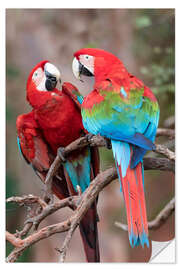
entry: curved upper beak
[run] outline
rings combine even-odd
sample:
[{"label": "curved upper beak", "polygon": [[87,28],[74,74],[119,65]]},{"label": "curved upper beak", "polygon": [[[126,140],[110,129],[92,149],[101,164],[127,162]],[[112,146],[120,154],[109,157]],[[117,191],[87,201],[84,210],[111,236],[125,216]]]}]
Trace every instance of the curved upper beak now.
[{"label": "curved upper beak", "polygon": [[84,75],[90,77],[94,76],[94,74],[85,66],[79,61],[75,58],[74,57],[72,64],[72,69],[74,74],[76,78],[81,80],[82,82],[81,77],[81,75]]},{"label": "curved upper beak", "polygon": [[81,76],[80,69],[80,62],[75,58],[74,57],[72,64],[72,70],[75,77],[80,80],[80,74]]},{"label": "curved upper beak", "polygon": [[48,62],[48,63],[45,64],[44,69],[45,74],[46,78],[46,80],[45,85],[47,90],[50,91],[54,90],[54,89],[56,86],[58,81],[62,82],[61,81],[60,77],[60,72],[55,66]]}]

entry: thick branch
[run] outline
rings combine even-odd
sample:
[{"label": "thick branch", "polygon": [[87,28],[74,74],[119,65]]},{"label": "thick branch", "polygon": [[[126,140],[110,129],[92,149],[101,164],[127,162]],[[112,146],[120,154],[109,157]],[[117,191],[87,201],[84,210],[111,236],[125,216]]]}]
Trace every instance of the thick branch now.
[{"label": "thick branch", "polygon": [[156,150],[155,148],[154,152],[162,154],[170,159],[170,160],[174,160],[175,162],[175,153],[167,148],[167,147],[162,146],[164,145],[156,144]]},{"label": "thick branch", "polygon": [[[67,146],[64,150],[64,157],[66,158],[75,150],[81,149],[82,148],[88,145],[92,147],[94,146],[101,147],[106,147],[107,145],[107,143],[105,139],[99,135],[98,135],[90,137],[86,136],[85,136],[78,139]],[[49,193],[51,191],[52,179],[53,176],[56,172],[63,161],[61,159],[58,155],[57,156],[51,166],[47,175],[45,182],[47,190]],[[171,160],[175,160],[175,153],[170,150],[167,148],[161,145],[157,144],[156,147],[155,152],[162,154],[167,157]],[[161,129],[160,128],[159,134],[161,134],[163,130],[163,136],[165,133],[164,129]],[[172,133],[172,132],[173,131],[169,132]]]},{"label": "thick branch", "polygon": [[155,158],[147,157],[146,159],[146,156],[143,160],[144,168],[146,170],[155,170],[170,171],[175,172],[175,162],[170,160],[167,158]]}]

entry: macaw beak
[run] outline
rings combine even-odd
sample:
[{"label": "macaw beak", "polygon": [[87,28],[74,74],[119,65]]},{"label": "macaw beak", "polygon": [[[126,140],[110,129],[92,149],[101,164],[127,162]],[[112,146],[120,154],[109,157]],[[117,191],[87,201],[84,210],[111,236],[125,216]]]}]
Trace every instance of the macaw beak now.
[{"label": "macaw beak", "polygon": [[49,63],[46,63],[44,67],[44,71],[46,78],[45,85],[47,90],[50,91],[54,90],[54,89],[56,86],[58,81],[62,82],[61,81],[60,77],[60,73],[59,71],[55,66],[48,62]]},{"label": "macaw beak", "polygon": [[94,76],[94,74],[88,69],[83,65],[82,65],[80,61],[79,61],[75,58],[74,57],[72,64],[72,68],[74,75],[77,79],[81,80],[81,75],[84,75],[90,77]]},{"label": "macaw beak", "polygon": [[72,70],[75,77],[80,80],[80,74],[81,76],[80,71],[80,63],[76,58],[76,56],[73,60],[72,65]]}]

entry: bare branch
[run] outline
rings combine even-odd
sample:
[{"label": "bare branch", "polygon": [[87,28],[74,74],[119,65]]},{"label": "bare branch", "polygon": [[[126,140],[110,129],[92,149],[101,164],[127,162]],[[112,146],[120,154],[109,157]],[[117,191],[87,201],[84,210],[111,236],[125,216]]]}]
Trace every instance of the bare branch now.
[{"label": "bare branch", "polygon": [[166,136],[171,138],[175,138],[175,130],[174,129],[164,128],[158,128],[157,131],[156,136]]},{"label": "bare branch", "polygon": [[62,248],[59,250],[61,255],[60,256],[60,262],[64,262],[65,261],[66,255],[69,245],[70,241],[77,226],[79,225],[78,222],[77,223],[75,219],[73,223],[72,221],[72,223],[65,239],[63,243]]},{"label": "bare branch", "polygon": [[[149,222],[148,223],[148,228],[151,230],[155,230],[159,228],[162,224],[164,224],[174,211],[175,209],[175,198],[173,198],[161,211],[155,218],[155,219]],[[115,226],[122,229],[126,231],[128,230],[128,226],[127,225],[120,222],[115,222]]]},{"label": "bare branch", "polygon": [[18,238],[22,238],[23,236],[27,235],[27,234],[31,229],[33,225],[33,223],[29,223],[25,224],[24,228],[20,231],[16,230],[16,233],[13,235]]},{"label": "bare branch", "polygon": [[[70,229],[71,227],[74,231],[77,226],[78,226],[80,221],[89,208],[92,203],[96,198],[99,192],[108,184],[117,177],[117,172],[115,168],[111,168],[100,174],[95,178],[86,191],[82,194],[81,199],[77,208],[73,213],[71,217],[67,219],[67,220],[60,223],[51,225],[43,228],[35,232],[31,235],[22,240],[23,239],[20,239],[20,243],[18,238],[16,239],[17,243],[16,246],[20,246],[21,247],[16,247],[10,254],[7,259],[7,262],[12,262],[16,261],[18,257],[22,254],[22,252],[30,246],[41,240],[51,236],[52,235],[56,233],[64,232]],[[70,225],[73,224],[73,227]],[[6,239],[9,240],[9,237]],[[61,203],[62,201],[58,202]]]},{"label": "bare branch", "polygon": [[[41,211],[25,221],[25,226],[21,232],[16,232],[16,234],[10,234],[8,231],[6,235],[8,241],[16,247],[7,258],[7,262],[15,262],[25,249],[39,241],[57,233],[68,231],[68,232],[62,247],[60,250],[61,256],[60,260],[64,262],[69,244],[72,237],[73,233],[79,224],[82,218],[98,195],[105,186],[118,177],[116,169],[115,167],[102,172],[93,180],[88,188],[82,194],[80,188],[78,191],[78,196],[69,197],[56,203],[47,204],[45,201],[36,196],[30,195],[19,197],[12,197],[6,200],[9,202],[15,202],[21,205],[27,204],[30,205],[36,203],[41,206]],[[144,169],[157,169],[167,171],[174,171],[174,164],[175,154],[167,148],[161,145],[156,145],[156,149],[155,152],[162,154],[169,158],[144,158]],[[49,215],[66,206],[75,209],[72,215],[66,220],[59,223],[48,226],[38,230],[39,231],[33,231],[32,234],[23,239],[20,238],[25,235],[30,230],[33,225],[37,230],[41,221]],[[64,149],[63,155],[66,159],[70,155],[72,151],[80,149],[87,145],[93,146],[106,147],[108,142],[102,137],[98,135],[89,137],[87,136],[79,138]],[[63,161],[61,157],[57,155],[48,172],[45,183],[46,183],[46,189],[47,193],[51,193],[52,177],[56,174],[57,170]],[[165,130],[160,130],[159,135],[165,135]],[[161,224],[166,219],[161,218]],[[171,132],[168,131],[169,136]]]},{"label": "bare branch", "polygon": [[158,229],[162,224],[164,224],[171,214],[174,212],[175,208],[175,198],[173,198],[161,211],[156,217],[154,220],[150,221],[148,225],[149,229],[154,230]]},{"label": "bare branch", "polygon": [[[77,150],[82,148],[88,145],[92,147],[94,146],[101,147],[105,147],[107,146],[107,142],[102,136],[98,135],[94,135],[89,138],[87,135],[76,140],[67,146],[64,150],[64,157],[66,158],[75,150]],[[46,189],[47,196],[52,193],[51,189],[52,185],[52,178],[55,174],[63,161],[61,159],[59,155],[57,155],[49,170],[45,181]],[[175,160],[175,156],[174,152],[163,146],[157,144],[156,147],[155,152],[162,154],[172,160]],[[159,135],[165,135],[165,129],[159,129]],[[167,133],[172,135],[172,129],[171,131],[166,129]]]},{"label": "bare branch", "polygon": [[144,168],[146,170],[155,170],[170,171],[175,172],[175,162],[170,160],[167,158],[155,158],[147,157],[146,159],[146,156],[143,160]]},{"label": "bare branch", "polygon": [[156,150],[155,148],[154,152],[162,154],[167,157],[171,160],[175,160],[175,153],[162,145],[158,144],[156,144]]},{"label": "bare branch", "polygon": [[6,240],[10,242],[13,246],[17,247],[21,247],[23,244],[23,240],[19,238],[18,238],[13,234],[12,234],[7,231],[6,232]]},{"label": "bare branch", "polygon": [[39,225],[42,221],[43,220],[48,216],[60,209],[66,207],[71,207],[75,209],[77,206],[76,201],[77,201],[79,197],[77,196],[72,196],[74,197],[69,197],[59,201],[58,202],[47,205],[47,207],[43,209],[43,211],[38,215],[34,217],[27,219],[25,223],[31,223],[35,226],[36,231]]},{"label": "bare branch", "polygon": [[40,197],[32,195],[33,194],[28,194],[30,195],[25,195],[21,197],[17,196],[9,197],[11,198],[6,199],[6,202],[13,202],[17,203],[21,205],[27,204],[31,204],[38,203],[43,209],[46,208],[47,205]]}]

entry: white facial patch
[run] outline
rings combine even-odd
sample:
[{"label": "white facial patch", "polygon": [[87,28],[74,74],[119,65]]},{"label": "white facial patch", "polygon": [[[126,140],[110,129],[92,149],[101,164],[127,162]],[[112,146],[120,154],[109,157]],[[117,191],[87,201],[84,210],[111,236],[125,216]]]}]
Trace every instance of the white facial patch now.
[{"label": "white facial patch", "polygon": [[46,87],[45,86],[46,78],[45,73],[41,80],[39,84],[37,85],[37,89],[40,91],[47,91]]},{"label": "white facial patch", "polygon": [[46,86],[46,82],[47,78],[44,71],[46,71],[54,77],[55,77],[57,81],[60,79],[60,73],[58,69],[55,66],[48,62],[44,66],[44,70],[40,67],[36,70],[35,71],[32,77],[32,79],[34,82],[36,86],[37,90],[42,91],[47,91]]},{"label": "white facial patch", "polygon": [[80,55],[79,58],[80,61],[82,65],[84,65],[93,75],[94,73],[94,57],[90,55]]},{"label": "white facial patch", "polygon": [[36,71],[35,69],[34,75],[33,73],[32,79],[34,82],[36,86],[39,91],[46,91],[45,84],[46,78],[43,70],[41,70],[43,69],[39,67]]}]

